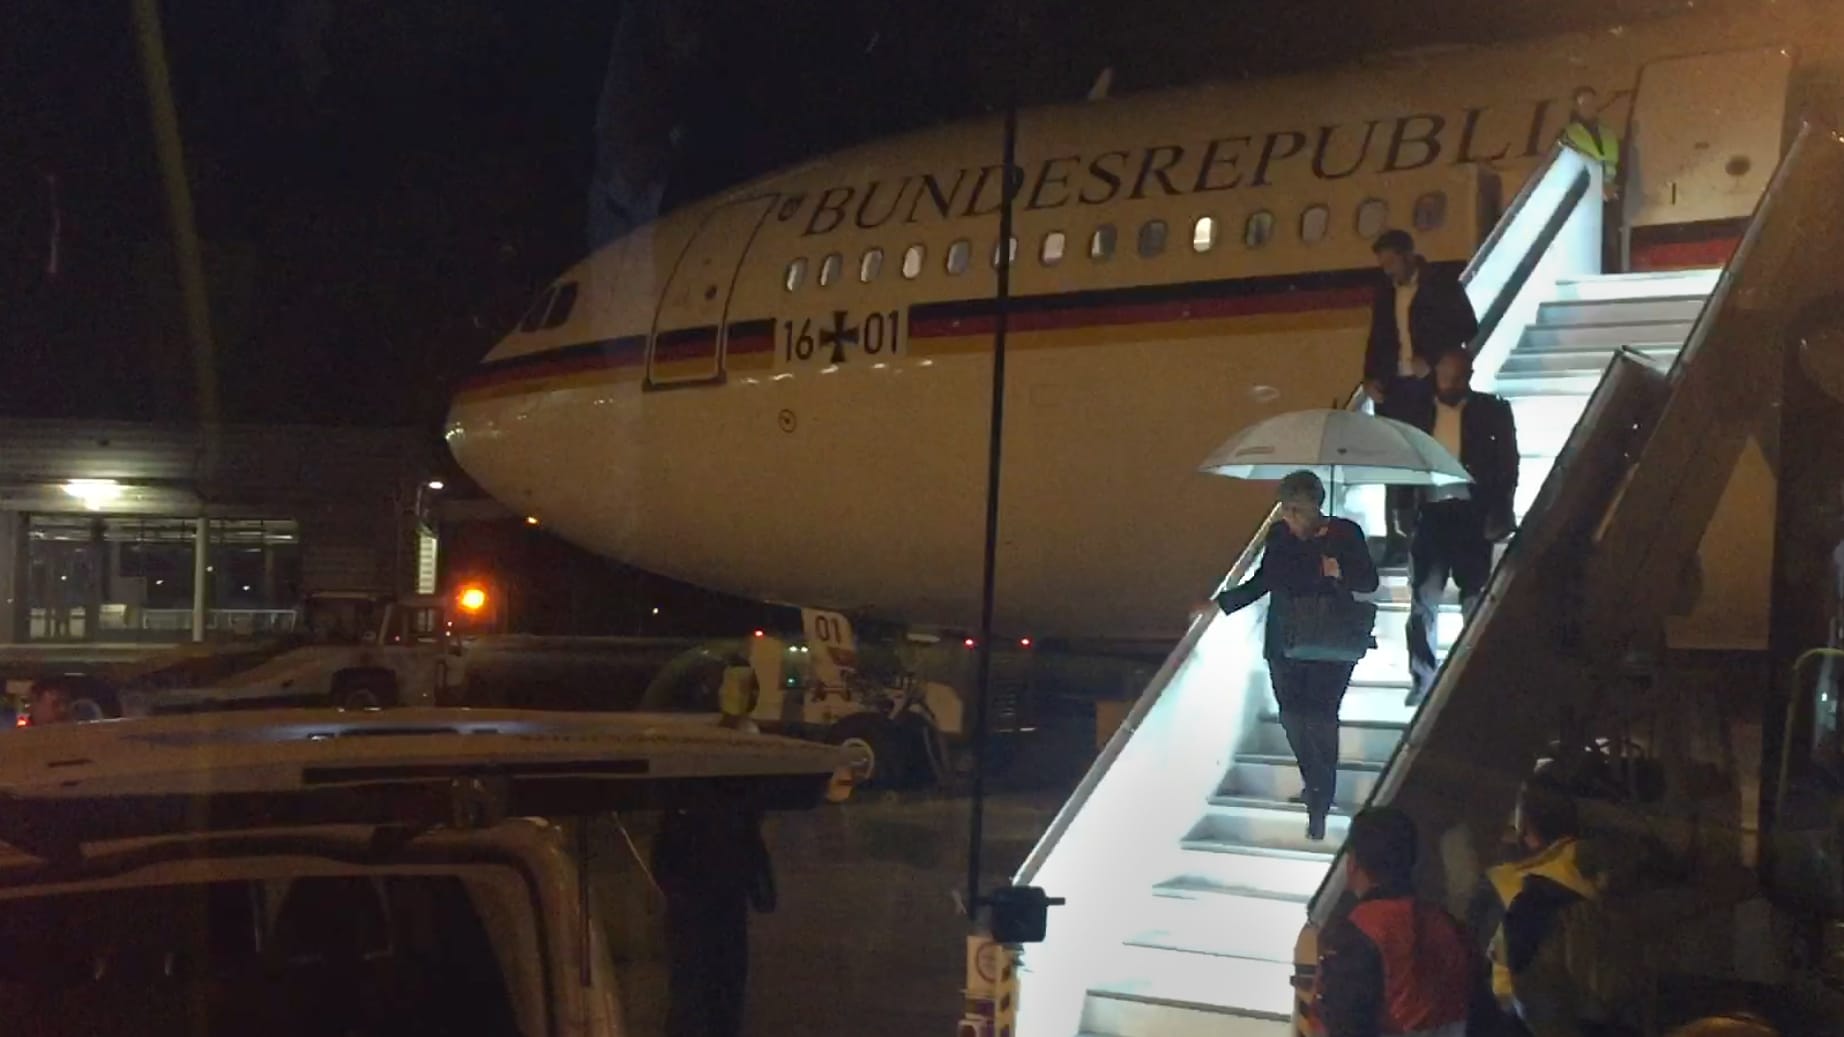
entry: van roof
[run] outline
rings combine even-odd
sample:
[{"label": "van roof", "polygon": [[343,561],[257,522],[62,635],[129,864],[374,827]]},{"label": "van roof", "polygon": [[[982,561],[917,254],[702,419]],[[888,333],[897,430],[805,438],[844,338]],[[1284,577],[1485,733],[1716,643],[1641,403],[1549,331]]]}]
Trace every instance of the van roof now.
[{"label": "van roof", "polygon": [[836,747],[728,730],[709,717],[654,714],[584,714],[503,710],[408,709],[371,712],[284,710],[212,713],[31,728],[7,734],[0,756],[0,840],[36,855],[69,852],[87,842],[182,833],[321,824],[471,825],[509,816],[568,816],[647,807],[742,805],[757,809],[801,808],[819,803],[834,772],[850,763]]}]

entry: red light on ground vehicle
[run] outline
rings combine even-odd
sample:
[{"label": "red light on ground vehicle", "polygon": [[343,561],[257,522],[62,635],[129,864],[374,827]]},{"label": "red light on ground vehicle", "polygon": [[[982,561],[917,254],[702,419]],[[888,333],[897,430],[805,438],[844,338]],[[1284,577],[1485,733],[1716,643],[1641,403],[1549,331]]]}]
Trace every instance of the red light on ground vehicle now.
[{"label": "red light on ground vehicle", "polygon": [[1032,639],[1028,637],[1020,638],[1020,646],[1024,648],[1029,648],[1032,644]]},{"label": "red light on ground vehicle", "polygon": [[753,633],[754,638],[765,638],[765,631],[761,629],[756,629]]},{"label": "red light on ground vehicle", "polygon": [[457,596],[457,603],[462,610],[470,614],[479,612],[486,606],[488,598],[486,591],[479,586],[471,585],[462,589]]},{"label": "red light on ground vehicle", "polygon": [[20,728],[24,728],[30,726],[30,721],[29,714],[24,713],[16,714],[15,727]]},{"label": "red light on ground vehicle", "polygon": [[964,641],[964,646],[970,649],[976,647],[976,641],[972,638],[966,638]]}]

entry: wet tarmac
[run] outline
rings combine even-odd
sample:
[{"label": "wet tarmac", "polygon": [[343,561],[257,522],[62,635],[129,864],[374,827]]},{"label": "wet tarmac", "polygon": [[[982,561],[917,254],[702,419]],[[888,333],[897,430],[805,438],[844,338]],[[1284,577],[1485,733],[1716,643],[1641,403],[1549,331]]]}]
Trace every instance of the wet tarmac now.
[{"label": "wet tarmac", "polygon": [[[969,800],[963,791],[926,790],[860,792],[847,804],[770,818],[765,832],[775,864],[780,903],[774,913],[752,915],[747,1037],[929,1037],[953,1034],[960,1015],[966,921],[958,903],[966,882]],[[598,832],[592,869],[604,910],[612,916],[610,939],[623,980],[626,1013],[633,1037],[653,1037],[663,1032],[665,977],[660,930],[664,907],[636,859],[646,854],[650,836],[637,819],[624,838],[620,827],[606,826]],[[988,799],[983,869],[986,887],[1003,882],[1025,857],[1083,771],[1092,752],[1091,728],[1055,733],[1034,743]]]}]

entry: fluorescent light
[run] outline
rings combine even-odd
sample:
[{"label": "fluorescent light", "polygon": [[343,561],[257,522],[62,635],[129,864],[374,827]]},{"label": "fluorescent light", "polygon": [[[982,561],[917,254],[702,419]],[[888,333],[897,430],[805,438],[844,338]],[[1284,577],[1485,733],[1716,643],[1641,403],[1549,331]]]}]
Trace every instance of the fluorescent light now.
[{"label": "fluorescent light", "polygon": [[80,501],[89,509],[96,510],[116,501],[122,496],[123,488],[120,483],[112,479],[74,479],[66,482],[63,486],[65,492]]}]

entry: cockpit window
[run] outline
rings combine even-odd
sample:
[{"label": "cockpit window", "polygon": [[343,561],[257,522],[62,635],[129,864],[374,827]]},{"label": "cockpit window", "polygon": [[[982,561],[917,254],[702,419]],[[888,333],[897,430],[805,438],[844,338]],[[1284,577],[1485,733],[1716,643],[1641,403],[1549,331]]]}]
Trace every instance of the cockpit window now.
[{"label": "cockpit window", "polygon": [[556,291],[555,287],[548,287],[539,293],[520,321],[519,329],[524,332],[533,332],[542,327],[551,307],[551,300]]},{"label": "cockpit window", "polygon": [[561,326],[568,320],[579,294],[577,282],[567,282],[558,286],[554,299],[543,322],[543,328],[549,329]]}]

